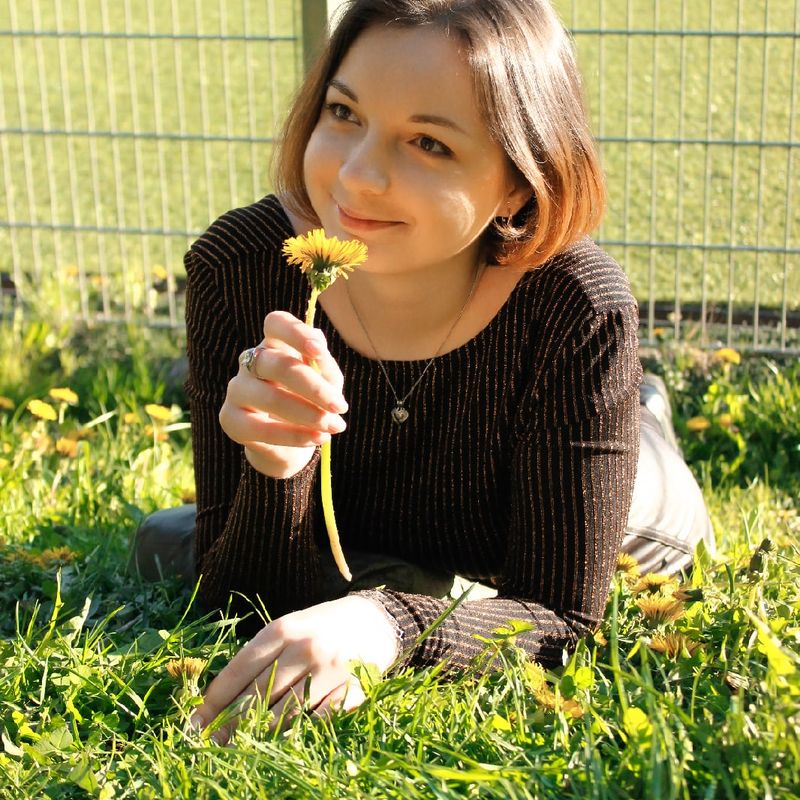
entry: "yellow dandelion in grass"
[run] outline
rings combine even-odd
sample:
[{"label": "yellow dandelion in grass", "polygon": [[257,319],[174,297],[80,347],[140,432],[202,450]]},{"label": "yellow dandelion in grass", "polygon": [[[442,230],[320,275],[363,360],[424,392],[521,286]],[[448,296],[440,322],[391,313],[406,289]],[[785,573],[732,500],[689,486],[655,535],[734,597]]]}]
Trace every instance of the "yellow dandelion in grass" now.
[{"label": "yellow dandelion in grass", "polygon": [[159,281],[165,281],[168,277],[168,273],[164,266],[159,264],[154,264],[151,269],[151,273],[154,280]]},{"label": "yellow dandelion in grass", "polygon": [[181,679],[185,677],[189,680],[196,681],[202,673],[208,661],[203,659],[192,657],[182,657],[182,658],[171,660],[165,664],[166,670],[170,676],[176,679]]},{"label": "yellow dandelion in grass", "polygon": [[741,356],[739,352],[731,348],[726,347],[716,350],[714,354],[715,359],[724,363],[733,364],[737,365],[741,363]]},{"label": "yellow dandelion in grass", "polygon": [[677,587],[677,582],[674,577],[665,573],[648,573],[643,576],[633,585],[632,590],[634,593],[649,592],[655,592],[662,588],[667,587],[671,584]]},{"label": "yellow dandelion in grass", "polygon": [[699,646],[699,643],[680,633],[669,633],[664,635],[657,634],[652,637],[649,643],[649,647],[655,651],[661,653],[669,658],[674,659],[686,653],[690,656],[696,652]]},{"label": "yellow dandelion in grass", "polygon": [[11,462],[7,459],[0,457],[0,470],[4,470],[9,467]]},{"label": "yellow dandelion in grass", "polygon": [[634,557],[629,554],[621,551],[618,556],[616,568],[618,572],[622,572],[626,578],[631,579],[639,578],[640,573],[640,567],[638,562]]},{"label": "yellow dandelion in grass", "polygon": [[675,621],[683,615],[684,611],[684,606],[683,602],[672,597],[668,597],[661,595],[646,596],[637,601],[638,607],[649,623],[656,625]]},{"label": "yellow dandelion in grass", "polygon": [[10,398],[0,395],[0,409],[7,410],[14,410],[15,406],[14,402]]},{"label": "yellow dandelion in grass", "polygon": [[128,425],[137,424],[140,420],[139,415],[135,412],[126,412],[123,416],[123,422]]},{"label": "yellow dandelion in grass", "polygon": [[162,422],[171,420],[173,415],[171,410],[159,404],[147,404],[144,408],[145,412],[152,418],[157,421]]},{"label": "yellow dandelion in grass", "polygon": [[608,640],[600,630],[598,630],[593,633],[593,640],[598,646],[602,647],[608,644]]},{"label": "yellow dandelion in grass", "polygon": [[527,662],[525,666],[525,675],[529,687],[535,699],[540,706],[548,710],[561,710],[576,720],[585,714],[583,707],[576,701],[558,696],[552,689],[546,678],[543,668],[535,662]]},{"label": "yellow dandelion in grass", "polygon": [[57,388],[52,388],[48,393],[51,398],[72,405],[77,404],[79,397],[73,390],[67,387],[59,387]]},{"label": "yellow dandelion in grass", "polygon": [[49,403],[39,400],[31,400],[26,407],[28,411],[35,416],[41,419],[49,421],[55,421],[58,415],[56,411]]},{"label": "yellow dandelion in grass", "polygon": [[688,431],[695,433],[701,432],[708,429],[711,425],[710,421],[706,418],[702,416],[696,416],[687,420],[686,424]]},{"label": "yellow dandelion in grass", "polygon": [[355,240],[340,241],[337,237],[327,237],[323,229],[315,229],[304,235],[287,239],[283,246],[283,252],[289,264],[299,266],[307,276],[312,289],[319,293],[325,290],[339,277],[347,278],[349,273],[367,259],[367,248],[362,242]]},{"label": "yellow dandelion in grass", "polygon": [[77,456],[78,446],[78,442],[72,438],[62,437],[55,442],[55,449],[58,454],[71,458],[75,458]]},{"label": "yellow dandelion in grass", "polygon": [[[307,277],[311,290],[305,317],[306,325],[313,326],[318,296],[340,277],[347,278],[349,273],[367,259],[367,246],[358,240],[341,241],[336,237],[327,237],[323,229],[314,229],[306,235],[288,238],[283,244],[283,252],[289,264],[299,266]],[[342,550],[335,519],[332,496],[331,455],[331,442],[322,443],[320,450],[320,483],[323,512],[332,553],[336,564],[343,577],[349,582],[352,578]],[[317,364],[312,360],[311,365],[318,370]]]},{"label": "yellow dandelion in grass", "polygon": [[718,416],[717,422],[720,426],[727,429],[732,427],[733,423],[733,416],[729,413],[724,413]]}]

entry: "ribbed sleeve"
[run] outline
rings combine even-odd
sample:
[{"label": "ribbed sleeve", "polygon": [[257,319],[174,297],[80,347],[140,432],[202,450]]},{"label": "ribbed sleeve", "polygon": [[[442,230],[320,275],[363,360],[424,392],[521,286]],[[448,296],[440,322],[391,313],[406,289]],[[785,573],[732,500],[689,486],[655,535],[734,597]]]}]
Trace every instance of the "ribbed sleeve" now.
[{"label": "ribbed sleeve", "polygon": [[[333,439],[334,500],[343,547],[391,555],[495,585],[499,597],[462,603],[408,658],[414,666],[446,660],[454,667],[465,665],[483,646],[480,640],[513,617],[534,626],[516,641],[545,664],[559,663],[562,652],[601,621],[630,504],[638,453],[638,391],[642,373],[637,354],[637,313],[626,279],[616,263],[587,239],[523,277],[491,324],[462,347],[438,357],[408,401],[409,421],[398,427],[389,418],[394,399],[376,362],[348,348],[322,312],[319,323],[345,376],[345,395],[350,406],[347,430]],[[293,232],[276,198],[269,197],[250,207],[228,212],[187,253],[187,326],[190,371],[187,387],[192,415],[198,509],[197,557],[205,602],[223,606],[231,592],[260,596],[272,616],[312,604],[319,595],[318,544],[326,541],[316,488],[317,459],[292,480],[276,481],[257,474],[219,428],[217,418],[239,351],[258,342],[265,313],[280,308],[302,316],[307,295],[304,277],[280,259],[280,243]],[[407,646],[447,608],[445,601],[401,592],[372,590],[361,593],[382,605],[397,624]],[[397,388],[411,386],[427,361],[384,362],[392,382]]]}]

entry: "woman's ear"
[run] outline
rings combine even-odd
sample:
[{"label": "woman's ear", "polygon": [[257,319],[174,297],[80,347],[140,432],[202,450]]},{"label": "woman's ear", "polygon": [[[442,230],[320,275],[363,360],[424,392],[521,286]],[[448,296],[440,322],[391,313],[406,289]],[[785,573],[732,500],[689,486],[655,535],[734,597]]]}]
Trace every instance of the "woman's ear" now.
[{"label": "woman's ear", "polygon": [[518,180],[509,191],[506,197],[505,208],[505,216],[514,217],[530,200],[534,194],[533,190],[529,185]]}]

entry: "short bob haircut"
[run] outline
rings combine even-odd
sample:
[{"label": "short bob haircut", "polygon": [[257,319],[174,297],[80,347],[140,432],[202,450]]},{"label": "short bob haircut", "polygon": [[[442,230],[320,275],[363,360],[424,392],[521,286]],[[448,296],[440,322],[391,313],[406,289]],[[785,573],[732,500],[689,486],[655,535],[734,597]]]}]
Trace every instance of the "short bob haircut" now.
[{"label": "short bob haircut", "polygon": [[366,28],[377,25],[407,29],[419,26],[437,26],[445,35],[457,37],[473,74],[476,95],[490,134],[499,142],[522,181],[530,185],[532,197],[512,219],[499,218],[484,232],[484,257],[491,263],[539,266],[598,225],[605,207],[604,179],[584,108],[582,87],[572,44],[548,0],[347,0],[326,46],[302,84],[285,123],[277,156],[276,186],[293,210],[313,220],[317,219],[304,185],[302,157],[321,113],[328,85],[351,45]]}]

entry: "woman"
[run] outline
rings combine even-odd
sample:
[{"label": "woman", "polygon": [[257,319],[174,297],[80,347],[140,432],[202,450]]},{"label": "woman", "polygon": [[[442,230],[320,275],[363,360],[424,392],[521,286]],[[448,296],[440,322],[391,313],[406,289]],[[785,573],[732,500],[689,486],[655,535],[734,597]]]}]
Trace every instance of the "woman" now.
[{"label": "woman", "polygon": [[[316,714],[335,704],[351,709],[364,699],[347,666],[355,658],[386,670],[399,663],[419,666],[445,661],[452,670],[466,665],[496,628],[514,617],[532,625],[516,642],[543,664],[561,664],[562,652],[600,623],[626,528],[639,458],[641,415],[646,474],[639,478],[639,520],[624,541],[627,549],[670,571],[690,565],[693,545],[710,531],[700,494],[681,460],[640,405],[641,368],[637,356],[637,308],[620,267],[586,237],[600,219],[604,203],[602,176],[582,105],[579,79],[569,39],[546,0],[352,0],[298,96],[285,127],[277,170],[279,194],[222,216],[186,254],[189,380],[197,488],[196,531],[167,535],[162,524],[140,538],[139,563],[174,544],[194,555],[203,600],[224,607],[231,596],[263,603],[271,619],[210,685],[194,722],[203,727],[233,701],[272,688],[267,702],[277,717],[303,692]],[[338,281],[321,296],[320,331],[301,322],[308,293],[305,277],[279,255],[285,238],[315,229],[368,245],[368,260],[346,281]],[[334,499],[342,542],[355,576],[350,586],[337,575],[329,556],[316,485],[319,444],[333,437]],[[481,583],[427,639],[416,641],[451,603],[454,576]],[[690,497],[691,520],[664,520],[670,496]]]}]

